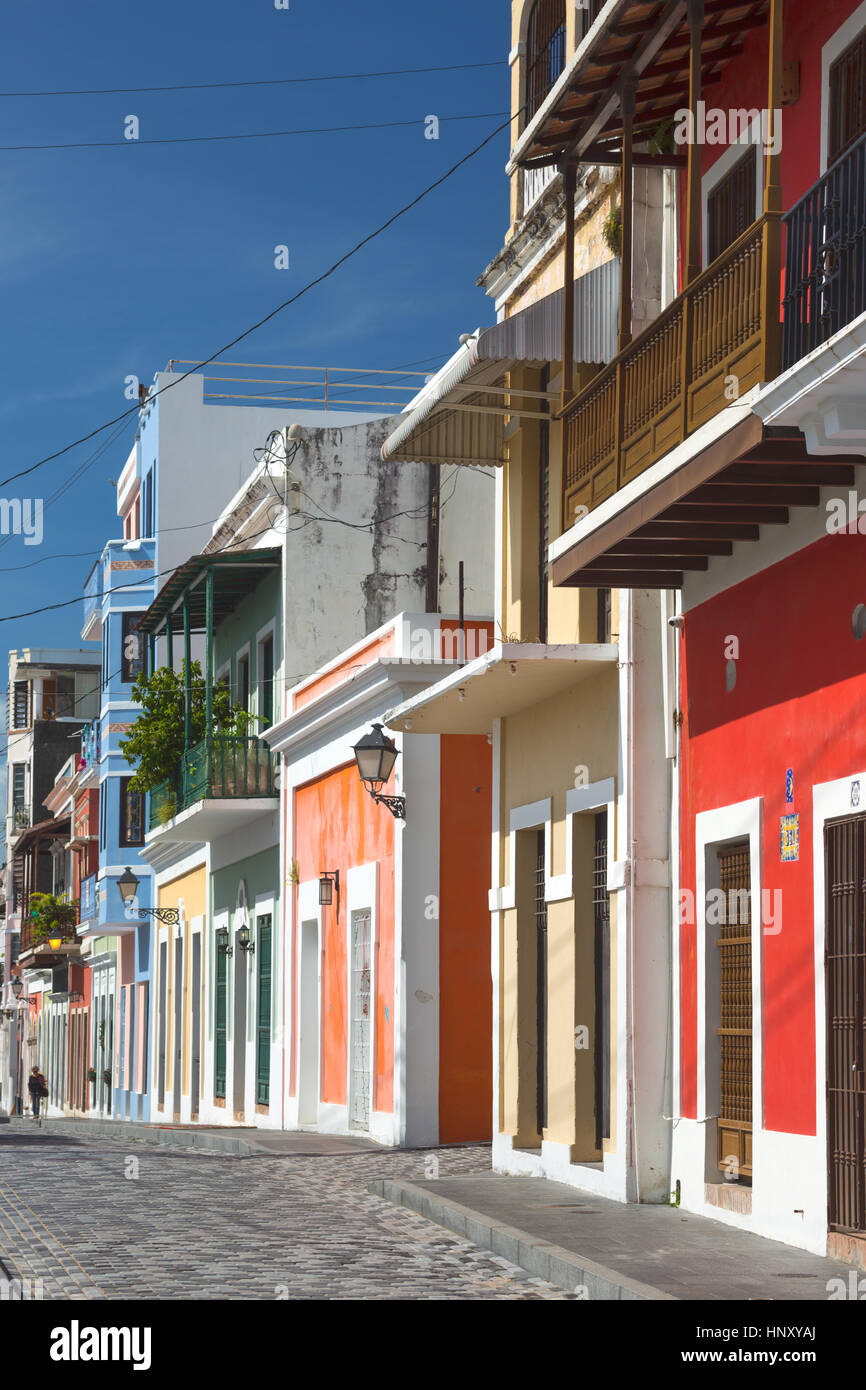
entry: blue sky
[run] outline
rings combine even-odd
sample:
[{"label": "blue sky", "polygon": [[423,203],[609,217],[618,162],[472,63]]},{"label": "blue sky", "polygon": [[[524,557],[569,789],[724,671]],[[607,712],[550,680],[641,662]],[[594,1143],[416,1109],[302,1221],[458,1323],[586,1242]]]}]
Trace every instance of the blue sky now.
[{"label": "blue sky", "polygon": [[[484,138],[503,118],[441,123],[439,141],[424,140],[424,118],[508,111],[509,6],[502,0],[378,1],[372,4],[292,0],[288,12],[265,0],[157,0],[139,9],[108,0],[42,0],[39,5],[6,6],[0,76],[2,92],[238,81],[490,61],[500,66],[466,71],[305,85],[210,91],[56,97],[0,97],[0,146],[122,139],[125,117],[138,116],[141,140],[407,120],[409,128],[220,143],[0,152],[0,301],[3,305],[0,479],[4,479],[124,410],[124,377],[147,380],[171,358],[204,357],[295,292]],[[500,247],[507,224],[506,131],[474,160],[327,282],[234,350],[235,360],[384,368],[424,362],[435,368],[456,348],[459,334],[493,320],[493,305],[474,282]],[[112,487],[134,437],[134,416],[120,437],[44,515],[44,544],[28,547],[19,536],[0,544],[0,618],[77,595],[101,545],[118,532]],[[80,607],[3,623],[4,649],[26,645],[79,645]],[[0,490],[0,497],[47,497],[110,436],[104,435]],[[274,268],[275,245],[289,245],[291,269]]]}]

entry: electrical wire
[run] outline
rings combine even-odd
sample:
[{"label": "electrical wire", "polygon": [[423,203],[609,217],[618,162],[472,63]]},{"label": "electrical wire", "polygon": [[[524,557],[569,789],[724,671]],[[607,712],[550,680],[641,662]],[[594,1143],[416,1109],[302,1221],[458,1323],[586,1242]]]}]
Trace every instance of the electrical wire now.
[{"label": "electrical wire", "polygon": [[284,78],[201,83],[171,84],[154,86],[122,87],[103,89],[68,89],[21,91],[0,91],[0,98],[25,98],[135,94],[279,86],[309,84],[469,70],[504,66],[503,60],[413,68]]},{"label": "electrical wire", "polygon": [[[0,152],[28,152],[108,148],[131,148],[141,146],[183,145],[193,143],[219,143],[336,133],[357,132],[423,126],[427,117],[417,119],[387,122],[350,124],[338,126],[229,134],[176,137],[142,138],[102,141],[84,141],[10,145],[0,146]],[[436,117],[440,124],[494,118],[505,114],[498,112]]]},{"label": "electrical wire", "polygon": [[[372,232],[368,234],[346,252],[326,270],[306,284],[297,292],[188,371],[148,395],[148,403],[189,377],[197,370],[211,363],[252,334],[315,287],[329,278],[343,265],[441,186],[511,124],[514,117],[509,115],[508,119],[495,128],[477,145],[411,200],[400,208]],[[0,481],[0,487],[28,475],[47,463],[62,456],[128,417],[141,408],[136,404],[129,409],[98,426],[84,435],[46,456],[24,469]]]}]

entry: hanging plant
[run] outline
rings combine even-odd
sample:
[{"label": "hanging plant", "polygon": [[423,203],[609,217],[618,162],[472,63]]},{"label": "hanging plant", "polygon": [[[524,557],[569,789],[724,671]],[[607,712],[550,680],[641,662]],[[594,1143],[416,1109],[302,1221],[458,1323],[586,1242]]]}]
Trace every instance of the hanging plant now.
[{"label": "hanging plant", "polygon": [[655,128],[649,138],[648,145],[648,150],[651,155],[658,156],[674,152],[676,147],[674,136],[674,123],[672,117],[660,122]]},{"label": "hanging plant", "polygon": [[43,941],[55,936],[65,940],[72,938],[78,921],[78,901],[70,901],[66,898],[49,893],[32,892],[29,901],[29,914],[32,925],[32,937],[34,941]]},{"label": "hanging plant", "polygon": [[105,1069],[103,1072],[103,1081],[108,1085],[110,1085],[112,1081],[112,1074],[110,1069]]},{"label": "hanging plant", "polygon": [[622,248],[622,206],[618,204],[610,210],[604,221],[602,228],[602,234],[606,245],[613,255],[620,256]]},{"label": "hanging plant", "polygon": [[97,1079],[97,1072],[94,1067],[90,1067],[87,1072],[89,1083],[95,1083]]},{"label": "hanging plant", "polygon": [[289,878],[292,883],[297,885],[300,881],[299,874],[299,861],[293,857],[291,861],[291,866]]}]

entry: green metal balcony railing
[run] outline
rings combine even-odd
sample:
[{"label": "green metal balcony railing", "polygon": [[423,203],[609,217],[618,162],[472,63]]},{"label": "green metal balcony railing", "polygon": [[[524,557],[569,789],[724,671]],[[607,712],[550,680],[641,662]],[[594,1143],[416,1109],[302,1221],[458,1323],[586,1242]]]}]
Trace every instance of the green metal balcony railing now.
[{"label": "green metal balcony railing", "polygon": [[276,796],[275,779],[276,759],[269,747],[259,739],[215,735],[209,746],[206,739],[183,754],[177,777],[161,784],[150,791],[149,830],[162,826],[175,815],[204,799],[247,798],[263,798]]}]

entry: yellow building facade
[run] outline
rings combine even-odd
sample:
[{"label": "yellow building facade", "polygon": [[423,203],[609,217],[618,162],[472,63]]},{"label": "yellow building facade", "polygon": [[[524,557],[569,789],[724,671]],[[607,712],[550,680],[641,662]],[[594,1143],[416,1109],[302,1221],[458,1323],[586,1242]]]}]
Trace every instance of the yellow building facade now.
[{"label": "yellow building facade", "polygon": [[[552,587],[549,549],[574,520],[561,514],[561,409],[568,390],[562,373],[566,220],[563,177],[553,167],[516,171],[510,182],[511,220],[503,246],[480,279],[496,306],[497,325],[464,343],[385,444],[385,455],[493,467],[497,478],[495,650],[392,714],[390,727],[421,732],[487,732],[494,749],[494,805],[491,832],[491,951],[494,1004],[494,1166],[501,1172],[547,1175],[624,1200],[667,1196],[669,1139],[664,1125],[666,968],[670,929],[665,711],[659,699],[667,649],[666,598],[658,593]],[[621,276],[615,229],[620,183],[617,168],[586,167],[576,181],[574,213],[574,345],[571,387],[577,391],[617,352]],[[512,5],[512,141],[516,140],[582,37],[588,17],[572,4],[518,0]],[[632,314],[657,314],[664,287],[664,217],[672,192],[663,170],[637,173],[647,210],[631,291]],[[640,702],[641,681],[654,698]]]}]

